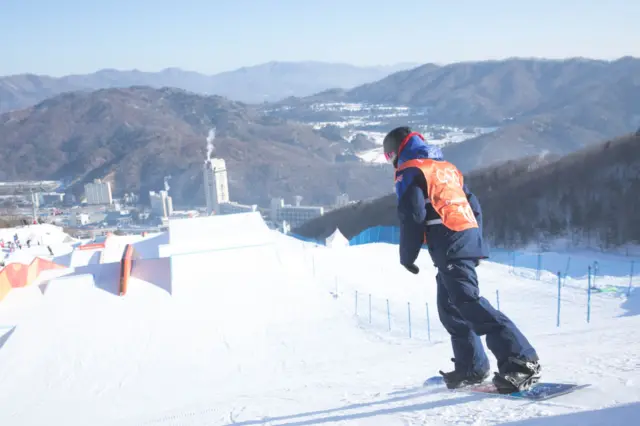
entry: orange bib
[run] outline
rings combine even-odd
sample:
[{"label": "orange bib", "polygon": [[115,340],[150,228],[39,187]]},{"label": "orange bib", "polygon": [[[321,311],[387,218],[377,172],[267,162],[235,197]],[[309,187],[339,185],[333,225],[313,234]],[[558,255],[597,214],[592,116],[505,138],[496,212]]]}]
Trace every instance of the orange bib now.
[{"label": "orange bib", "polygon": [[453,231],[461,231],[473,228],[478,228],[478,224],[463,188],[464,180],[463,176],[453,164],[445,161],[437,161],[429,159],[416,159],[405,162],[398,168],[397,172],[413,167],[420,169],[424,175],[427,186],[427,196],[429,201],[442,220],[442,224]]}]

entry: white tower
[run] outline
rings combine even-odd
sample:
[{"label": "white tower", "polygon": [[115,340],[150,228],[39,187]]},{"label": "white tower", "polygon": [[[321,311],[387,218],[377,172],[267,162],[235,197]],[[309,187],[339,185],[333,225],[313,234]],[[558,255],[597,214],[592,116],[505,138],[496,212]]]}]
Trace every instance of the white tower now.
[{"label": "white tower", "polygon": [[204,169],[204,184],[207,213],[209,216],[213,213],[220,214],[220,204],[229,202],[228,180],[227,179],[226,164],[223,158],[213,158],[205,162]]}]

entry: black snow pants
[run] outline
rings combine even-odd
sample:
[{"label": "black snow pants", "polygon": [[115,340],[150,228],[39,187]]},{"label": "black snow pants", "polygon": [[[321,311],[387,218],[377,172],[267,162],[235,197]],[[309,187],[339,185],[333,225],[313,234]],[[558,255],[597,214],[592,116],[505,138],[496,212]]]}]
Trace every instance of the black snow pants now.
[{"label": "black snow pants", "polygon": [[451,337],[456,369],[470,373],[475,372],[486,372],[491,368],[479,336],[486,336],[486,345],[497,359],[499,372],[505,373],[510,371],[511,365],[508,358],[513,357],[529,361],[537,361],[538,357],[536,351],[514,323],[504,314],[493,307],[489,301],[479,295],[478,279],[474,260],[452,260],[443,268],[439,268],[437,276],[437,303],[440,320]]}]

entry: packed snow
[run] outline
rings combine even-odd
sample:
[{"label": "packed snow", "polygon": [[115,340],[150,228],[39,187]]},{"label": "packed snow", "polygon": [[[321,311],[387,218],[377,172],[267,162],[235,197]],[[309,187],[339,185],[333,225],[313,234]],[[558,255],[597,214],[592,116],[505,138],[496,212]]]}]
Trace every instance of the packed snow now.
[{"label": "packed snow", "polygon": [[435,272],[426,251],[419,258],[420,275],[414,276],[398,265],[397,246],[383,244],[325,247],[303,242],[267,229],[256,213],[173,221],[169,233],[131,239],[143,254],[125,297],[117,295],[118,269],[108,264],[78,266],[37,285],[11,291],[0,304],[0,425],[64,424],[69,425],[301,425],[324,424],[394,425],[636,425],[640,409],[640,299],[633,292],[627,297],[628,276],[612,274],[600,278],[621,291],[592,294],[590,320],[587,324],[587,277],[576,274],[562,282],[560,326],[556,326],[558,287],[552,279],[532,279],[530,263],[514,267],[500,257],[479,267],[482,294],[495,304],[518,324],[538,350],[543,368],[543,380],[591,384],[585,389],[545,402],[530,402],[422,387],[425,379],[452,368],[450,342],[437,317]]}]

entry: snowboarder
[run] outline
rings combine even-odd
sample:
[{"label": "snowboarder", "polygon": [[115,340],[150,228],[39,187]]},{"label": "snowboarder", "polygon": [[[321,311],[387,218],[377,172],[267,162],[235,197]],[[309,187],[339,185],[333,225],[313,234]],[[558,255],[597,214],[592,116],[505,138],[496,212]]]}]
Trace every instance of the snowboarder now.
[{"label": "snowboarder", "polygon": [[423,136],[407,127],[397,127],[384,137],[383,146],[386,160],[394,165],[395,183],[400,224],[400,262],[410,273],[419,274],[419,268],[414,264],[425,242],[437,272],[437,304],[440,320],[451,337],[455,367],[453,371],[445,373],[440,371],[448,388],[452,389],[484,381],[490,374],[490,364],[479,336],[485,335],[487,346],[497,359],[498,371],[492,379],[499,392],[506,393],[527,389],[539,380],[541,369],[536,351],[514,323],[503,313],[495,309],[485,298],[480,296],[476,269],[481,259],[488,258],[488,250],[482,239],[482,216],[479,201],[464,183],[463,176],[453,164],[444,160],[441,150],[436,146],[426,143]]}]

